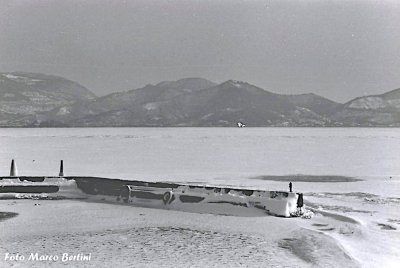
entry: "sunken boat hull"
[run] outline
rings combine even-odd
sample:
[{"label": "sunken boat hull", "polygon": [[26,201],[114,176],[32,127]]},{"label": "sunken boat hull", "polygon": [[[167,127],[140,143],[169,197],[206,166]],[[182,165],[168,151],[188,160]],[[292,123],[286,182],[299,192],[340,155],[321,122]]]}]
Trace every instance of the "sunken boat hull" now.
[{"label": "sunken boat hull", "polygon": [[268,191],[214,187],[210,187],[187,185],[180,185],[176,187],[161,187],[130,185],[124,185],[121,189],[120,195],[117,198],[119,202],[139,206],[170,209],[194,212],[219,214],[238,215],[254,214],[263,215],[267,214],[285,217],[289,217],[293,215],[298,211],[299,201],[302,198],[300,194],[278,191]]},{"label": "sunken boat hull", "polygon": [[47,198],[77,198],[103,202],[103,201],[136,206],[193,212],[229,215],[273,215],[287,217],[298,215],[299,209],[303,208],[302,194],[282,191],[268,191],[237,188],[219,187],[199,185],[189,185],[164,182],[151,182],[132,180],[124,180],[96,177],[67,176],[57,177],[11,177],[0,177],[4,181],[0,185],[0,196],[6,194],[14,194],[18,197],[22,193],[42,195]]}]

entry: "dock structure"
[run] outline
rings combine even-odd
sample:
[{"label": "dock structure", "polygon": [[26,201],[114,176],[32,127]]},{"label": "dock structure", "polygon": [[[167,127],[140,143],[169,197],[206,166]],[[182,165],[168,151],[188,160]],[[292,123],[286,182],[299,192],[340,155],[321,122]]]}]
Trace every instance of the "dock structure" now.
[{"label": "dock structure", "polygon": [[[60,163],[59,176],[18,176],[14,159],[11,163],[10,176],[0,177],[0,193],[57,193],[62,187],[62,182],[73,181],[77,192],[81,193],[91,200],[96,200],[100,202],[105,200],[138,206],[190,211],[191,212],[212,213],[216,211],[223,215],[226,211],[241,210],[255,210],[262,211],[266,214],[287,217],[298,215],[298,211],[303,207],[303,194],[285,191],[272,191],[242,188],[238,187],[225,187],[167,182],[153,182],[134,180],[126,180],[89,176],[65,176],[64,172],[63,159]],[[18,180],[22,183],[3,184],[1,180]]]}]

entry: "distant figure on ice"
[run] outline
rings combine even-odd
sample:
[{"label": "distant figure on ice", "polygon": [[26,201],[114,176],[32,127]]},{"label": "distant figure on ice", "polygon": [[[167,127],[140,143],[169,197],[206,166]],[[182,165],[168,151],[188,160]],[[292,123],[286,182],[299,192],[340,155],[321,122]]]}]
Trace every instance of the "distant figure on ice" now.
[{"label": "distant figure on ice", "polygon": [[240,122],[238,122],[237,125],[239,128],[245,127],[246,125],[244,123]]},{"label": "distant figure on ice", "polygon": [[303,195],[301,192],[298,197],[297,203],[297,207],[301,209],[303,206]]},{"label": "distant figure on ice", "polygon": [[289,191],[292,192],[292,182],[289,182]]}]

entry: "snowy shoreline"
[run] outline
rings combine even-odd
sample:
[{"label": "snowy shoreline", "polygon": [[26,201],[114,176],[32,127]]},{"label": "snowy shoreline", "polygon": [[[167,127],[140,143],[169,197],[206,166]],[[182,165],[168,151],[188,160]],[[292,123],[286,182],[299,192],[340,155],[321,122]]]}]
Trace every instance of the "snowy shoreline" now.
[{"label": "snowy shoreline", "polygon": [[[64,252],[92,254],[91,262],[73,263],[79,266],[115,265],[156,266],[170,267],[172,265],[179,267],[191,265],[199,267],[203,265],[212,266],[244,266],[261,267],[267,264],[292,267],[330,266],[335,265],[357,266],[357,262],[346,253],[337,241],[319,232],[305,229],[301,227],[303,219],[288,219],[265,216],[261,217],[240,217],[193,213],[107,204],[70,200],[0,200],[0,211],[13,211],[20,215],[4,221],[1,236],[0,264],[24,267],[33,263],[5,261],[3,257],[5,253],[19,253],[27,256],[32,252],[40,252],[44,254],[60,254]],[[50,264],[56,267],[60,262],[34,262],[38,266]],[[319,258],[322,249],[325,258]]]},{"label": "snowy shoreline", "polygon": [[[169,267],[171,263],[176,267],[195,266],[242,266],[261,267],[267,264],[271,266],[306,267],[357,267],[396,266],[400,239],[400,220],[398,208],[400,198],[395,195],[400,179],[396,177],[389,181],[367,178],[343,183],[333,182],[295,182],[295,187],[300,190],[311,189],[316,191],[305,193],[305,202],[307,209],[315,213],[311,219],[294,218],[288,219],[274,217],[252,212],[226,215],[204,214],[163,209],[143,208],[125,204],[117,204],[99,196],[95,199],[89,198],[77,190],[74,182],[61,179],[55,182],[60,188],[59,193],[33,194],[0,194],[0,223],[2,227],[0,237],[0,265],[26,267],[32,264],[25,261],[13,262],[4,258],[6,253],[19,253],[28,257],[32,253],[40,252],[44,255],[57,255],[60,260],[63,254],[92,254],[90,262],[74,263],[74,266],[94,266],[106,263],[110,265],[159,266]],[[259,181],[272,187],[283,186],[281,181]],[[33,264],[40,266],[49,264],[56,267],[61,263],[41,261]],[[169,253],[162,257],[163,263],[157,257],[167,247]],[[227,214],[231,214],[229,205],[221,209]],[[3,180],[1,184],[18,183],[14,180]],[[365,187],[375,191],[359,192]],[[339,191],[345,185],[347,192]],[[77,247],[81,251],[69,252]],[[211,252],[206,247],[217,249]],[[245,251],[241,250],[245,242]]]}]

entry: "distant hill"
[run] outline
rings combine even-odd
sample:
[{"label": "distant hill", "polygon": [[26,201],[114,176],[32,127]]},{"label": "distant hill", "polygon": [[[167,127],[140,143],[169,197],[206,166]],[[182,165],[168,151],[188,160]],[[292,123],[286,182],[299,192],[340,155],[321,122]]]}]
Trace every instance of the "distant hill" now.
[{"label": "distant hill", "polygon": [[381,95],[360,97],[343,104],[338,103],[312,93],[296,95],[283,95],[274,93],[242,81],[229,80],[220,84],[215,83],[202,78],[187,78],[174,81],[166,81],[153,85],[149,84],[142,88],[110,94],[102,97],[97,97],[87,89],[75,82],[59,77],[40,74],[15,72],[11,73],[0,73],[0,127],[86,127],[139,126],[234,126],[241,121],[248,126],[258,127],[267,126],[319,127],[334,126],[400,126],[400,88]]},{"label": "distant hill", "polygon": [[70,126],[166,126],[177,123],[180,117],[179,112],[180,107],[175,107],[169,108],[168,104],[172,102],[179,96],[183,94],[193,94],[193,93],[215,85],[214,83],[202,78],[188,78],[175,81],[162,82],[156,85],[148,85],[142,88],[123,92],[110,94],[91,101],[83,102],[62,106],[46,114],[48,120],[57,121]]},{"label": "distant hill", "polygon": [[[219,85],[201,78],[190,78],[176,81],[162,82],[156,85],[148,85],[143,88],[120,93],[115,93],[86,102],[81,102],[59,107],[44,115],[51,122],[59,122],[63,125],[76,126],[235,126],[240,121],[245,122],[247,126],[325,126],[333,124],[327,116],[316,113],[313,109],[318,110],[321,101],[334,103],[316,95],[309,99],[297,100],[295,96],[288,97],[270,92],[244,82],[230,80]],[[303,106],[295,105],[302,102]]]},{"label": "distant hill", "polygon": [[30,119],[26,121],[24,118],[25,116],[32,117],[40,113],[49,111],[62,105],[95,99],[96,97],[92,92],[75,82],[60,77],[34,73],[14,72],[8,73],[0,73],[0,125],[5,126],[24,126],[29,125],[32,120]]},{"label": "distant hill", "polygon": [[373,95],[356,98],[340,106],[336,113],[332,114],[331,118],[341,123],[346,126],[391,126],[396,127],[400,126],[400,88],[380,95]]},{"label": "distant hill", "polygon": [[237,122],[243,122],[248,126],[304,126],[302,125],[322,126],[330,124],[329,119],[319,115],[308,109],[303,107],[298,107],[285,98],[281,95],[269,92],[248,83],[239,81],[229,80],[217,86],[190,94],[184,94],[180,96],[167,106],[169,110],[175,107],[179,107],[181,111],[182,120],[185,125],[196,126],[236,126]]},{"label": "distant hill", "polygon": [[297,106],[306,108],[316,113],[321,115],[328,116],[332,114],[340,105],[339,103],[330,100],[315,94],[311,93],[308,94],[292,95],[283,96],[286,98],[293,104]]}]

